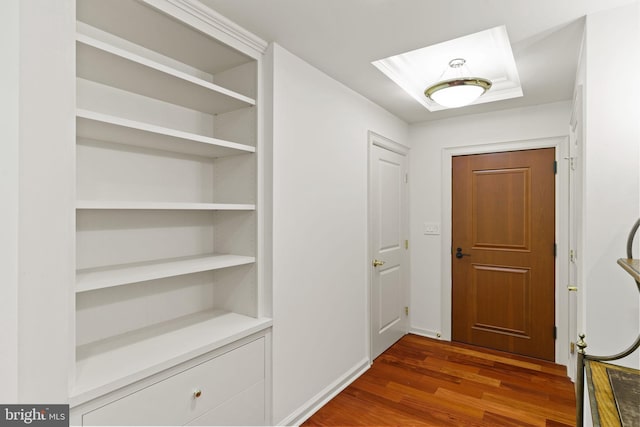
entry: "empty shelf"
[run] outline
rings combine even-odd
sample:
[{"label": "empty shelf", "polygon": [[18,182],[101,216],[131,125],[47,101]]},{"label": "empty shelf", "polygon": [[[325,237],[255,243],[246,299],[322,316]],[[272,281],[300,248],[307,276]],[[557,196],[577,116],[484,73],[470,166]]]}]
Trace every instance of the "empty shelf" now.
[{"label": "empty shelf", "polygon": [[211,114],[218,114],[255,105],[255,100],[207,81],[118,47],[83,34],[77,34],[77,76],[125,90]]},{"label": "empty shelf", "polygon": [[83,292],[151,280],[231,267],[254,263],[255,257],[232,255],[221,255],[211,254],[209,255],[174,258],[154,261],[126,264],[104,267],[83,269],[76,271],[76,292]]},{"label": "empty shelf", "polygon": [[76,113],[76,132],[78,137],[161,150],[211,157],[221,157],[243,153],[250,153],[255,152],[255,147],[163,127],[86,110],[78,109]]}]

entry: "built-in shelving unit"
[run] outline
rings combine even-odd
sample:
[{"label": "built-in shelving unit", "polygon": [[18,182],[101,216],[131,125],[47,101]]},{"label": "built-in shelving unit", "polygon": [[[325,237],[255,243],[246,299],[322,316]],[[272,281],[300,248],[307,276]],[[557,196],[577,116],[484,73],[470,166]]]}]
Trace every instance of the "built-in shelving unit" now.
[{"label": "built-in shelving unit", "polygon": [[197,29],[172,11],[198,6],[194,1],[177,2],[156,0],[106,2],[101,0],[77,0],[77,100],[76,123],[77,148],[76,187],[76,356],[71,401],[76,406],[270,327],[271,320],[263,316],[258,265],[259,260],[258,109],[259,54],[248,54],[215,39],[200,20]]}]

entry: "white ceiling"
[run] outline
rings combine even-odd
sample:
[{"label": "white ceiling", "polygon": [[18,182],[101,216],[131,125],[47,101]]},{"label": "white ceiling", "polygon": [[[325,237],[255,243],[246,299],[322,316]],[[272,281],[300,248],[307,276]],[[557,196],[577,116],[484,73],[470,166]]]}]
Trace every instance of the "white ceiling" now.
[{"label": "white ceiling", "polygon": [[[469,77],[481,76],[491,82],[491,89],[470,104],[477,104],[519,97],[523,95],[513,54],[505,26],[501,25],[496,27],[426,47],[396,55],[373,62],[373,65],[395,82],[417,101],[430,111],[438,111],[447,109],[425,95],[425,89],[438,82],[464,76]],[[453,68],[450,63],[455,58],[462,59],[463,65],[459,68]],[[453,93],[462,88],[454,88]]]},{"label": "white ceiling", "polygon": [[[409,123],[467,114],[553,102],[571,99],[585,14],[638,0],[200,0],[205,4],[267,41],[276,43]],[[524,94],[519,98],[443,111],[430,112],[374,67],[372,61],[492,28],[504,24],[510,39]]]}]

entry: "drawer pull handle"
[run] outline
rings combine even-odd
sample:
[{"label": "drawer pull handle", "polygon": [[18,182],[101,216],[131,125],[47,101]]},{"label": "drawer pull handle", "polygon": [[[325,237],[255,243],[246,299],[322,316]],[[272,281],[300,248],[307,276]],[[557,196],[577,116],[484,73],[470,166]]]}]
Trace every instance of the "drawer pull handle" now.
[{"label": "drawer pull handle", "polygon": [[198,398],[202,395],[202,391],[198,389],[199,390],[195,390],[193,393],[194,398]]}]

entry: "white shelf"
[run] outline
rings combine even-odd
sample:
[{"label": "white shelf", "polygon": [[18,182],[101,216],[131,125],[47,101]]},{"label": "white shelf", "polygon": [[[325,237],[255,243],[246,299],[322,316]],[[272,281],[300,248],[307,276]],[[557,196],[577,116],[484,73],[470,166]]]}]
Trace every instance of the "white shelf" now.
[{"label": "white shelf", "polygon": [[125,90],[211,114],[219,114],[256,105],[255,100],[197,77],[83,34],[76,34],[77,76]]},{"label": "white shelf", "polygon": [[130,284],[145,281],[225,268],[255,263],[255,257],[223,254],[224,255],[211,254],[203,256],[192,256],[104,267],[84,269],[76,271],[76,289],[77,293]]},{"label": "white shelf", "polygon": [[255,147],[177,130],[91,111],[77,108],[76,115],[76,133],[78,137],[129,145],[174,152],[190,154],[215,158],[244,153],[255,153]]},{"label": "white shelf", "polygon": [[171,321],[78,347],[76,351],[76,383],[71,395],[70,404],[74,406],[159,372],[270,327],[272,323],[271,319],[263,318],[254,318],[230,312],[212,310],[178,318]]},{"label": "white shelf", "polygon": [[236,204],[214,203],[153,202],[125,201],[93,201],[83,200],[76,203],[76,209],[81,210],[187,210],[210,211],[251,211],[255,210],[255,204]]}]

